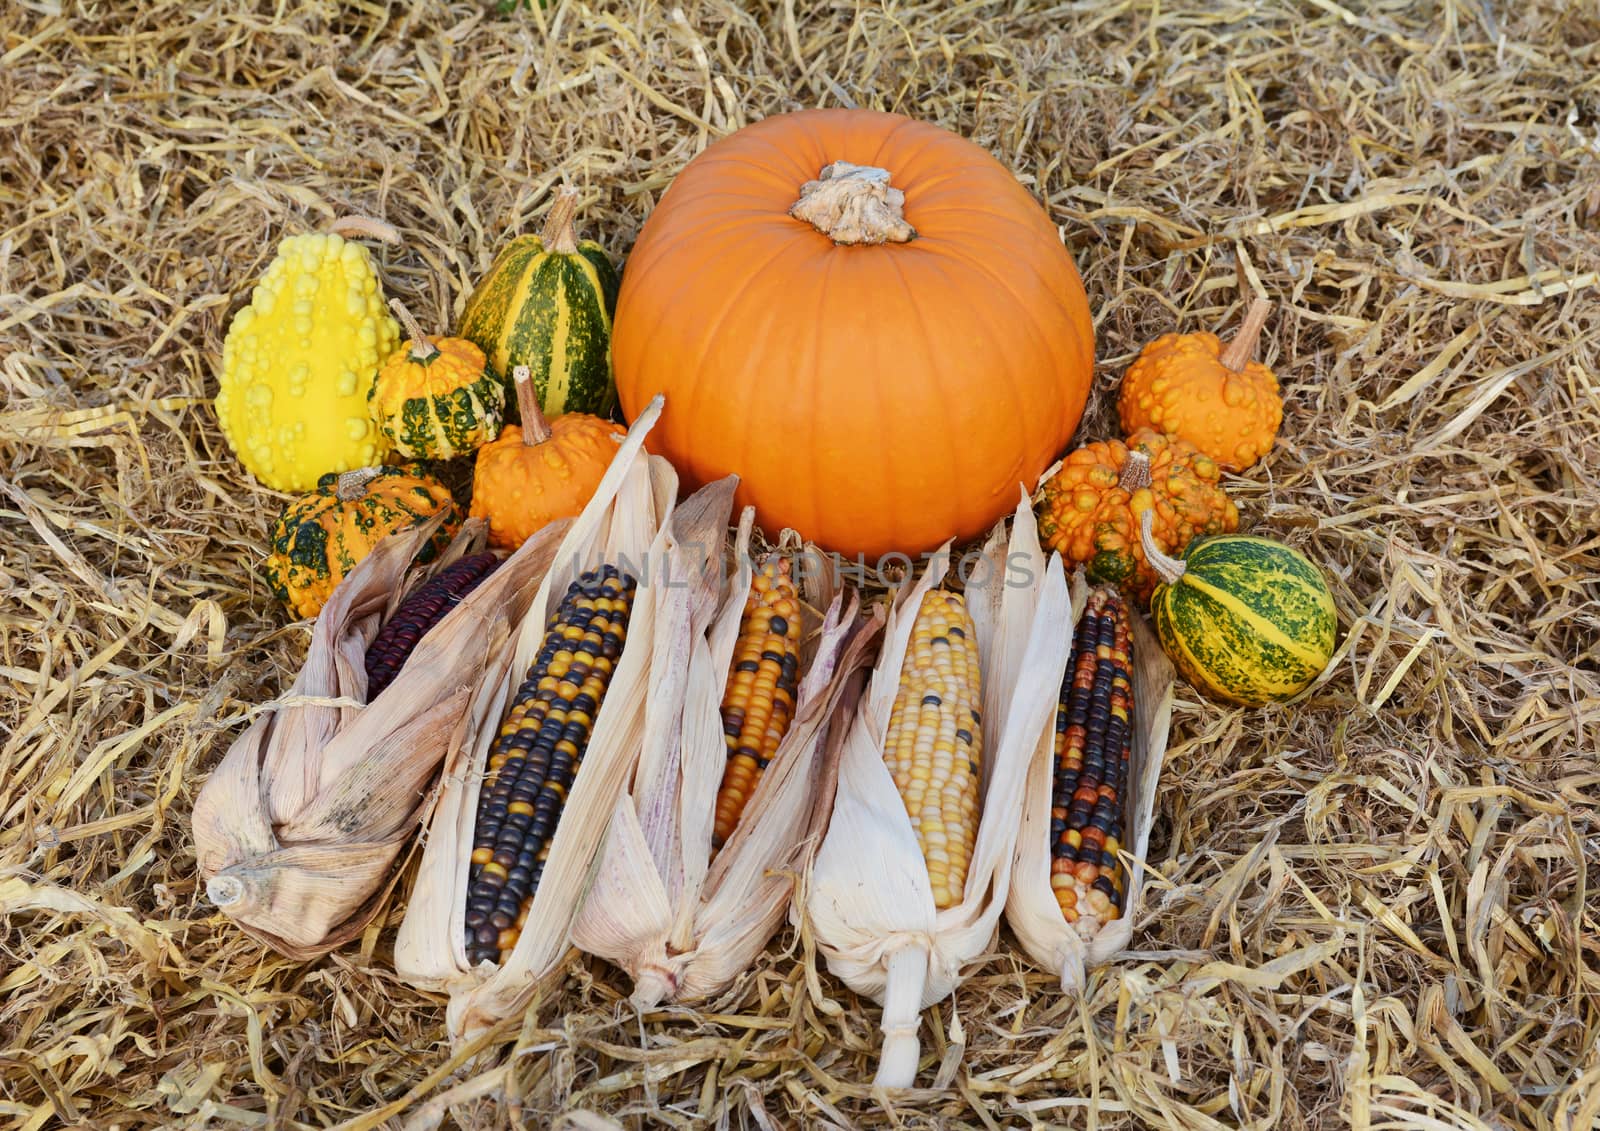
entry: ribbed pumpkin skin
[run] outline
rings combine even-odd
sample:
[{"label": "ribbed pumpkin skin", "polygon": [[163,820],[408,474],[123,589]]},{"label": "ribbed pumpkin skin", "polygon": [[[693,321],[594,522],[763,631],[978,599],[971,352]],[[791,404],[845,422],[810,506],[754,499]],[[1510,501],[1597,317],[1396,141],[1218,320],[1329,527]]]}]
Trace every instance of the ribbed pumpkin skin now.
[{"label": "ribbed pumpkin skin", "polygon": [[442,484],[399,467],[383,466],[360,498],[345,500],[337,497],[338,474],[323,475],[312,492],[287,503],[273,528],[270,552],[262,569],[275,596],[298,617],[316,617],[340,580],[388,534],[445,510],[451,514],[417,557],[425,563],[448,544],[461,522],[449,490]]},{"label": "ribbed pumpkin skin", "polygon": [[539,235],[523,235],[506,246],[470,296],[463,311],[459,334],[484,350],[492,369],[506,381],[508,408],[515,408],[515,397],[508,383],[516,365],[528,365],[545,416],[552,418],[572,411],[607,416],[616,404],[611,355],[612,317],[617,302],[618,282],[616,271],[600,244],[583,240],[574,254],[547,253]]},{"label": "ribbed pumpkin skin", "polygon": [[[765,531],[791,527],[828,549],[872,559],[892,551],[916,553],[981,534],[1009,510],[1067,444],[1080,417],[1092,379],[1093,329],[1082,281],[1049,218],[1011,173],[980,147],[933,125],[872,111],[820,110],[773,116],[713,144],[680,173],[644,226],[624,273],[613,346],[621,407],[630,420],[660,392],[666,407],[647,444],[672,460],[689,490],[734,471],[741,476],[738,505],[753,504]],[[904,217],[919,233],[910,243],[842,247],[788,212],[806,183],[835,159],[884,168],[905,196]]]},{"label": "ribbed pumpkin skin", "polygon": [[498,435],[504,411],[506,392],[502,380],[488,368],[483,350],[466,339],[430,336],[428,342],[441,352],[426,360],[415,360],[411,345],[404,345],[383,365],[369,397],[373,416],[395,452],[405,459],[446,460],[475,450]]},{"label": "ribbed pumpkin skin", "polygon": [[1289,699],[1310,684],[1327,667],[1335,645],[1336,615],[1332,595],[1319,569],[1298,552],[1273,540],[1245,535],[1223,535],[1193,540],[1180,558],[1188,568],[1176,582],[1158,586],[1151,597],[1150,619],[1164,650],[1187,680],[1199,690],[1218,699],[1253,706]]}]

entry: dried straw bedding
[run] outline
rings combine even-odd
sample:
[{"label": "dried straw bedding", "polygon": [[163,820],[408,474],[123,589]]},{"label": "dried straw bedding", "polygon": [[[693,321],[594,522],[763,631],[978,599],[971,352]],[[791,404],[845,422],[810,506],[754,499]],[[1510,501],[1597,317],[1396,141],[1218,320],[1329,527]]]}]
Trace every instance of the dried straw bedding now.
[{"label": "dried straw bedding", "polygon": [[[0,1108],[5,1126],[195,1127],[570,1126],[1591,1127],[1600,1101],[1595,931],[1600,670],[1600,22],[1584,4],[1024,5],[569,4],[507,20],[459,5],[84,6],[22,0],[0,7],[0,626]],[[278,958],[213,912],[197,882],[187,818],[200,783],[266,696],[293,681],[310,629],[286,622],[255,572],[278,497],[246,480],[208,409],[223,326],[280,237],[354,208],[387,218],[409,243],[379,252],[386,287],[428,320],[446,321],[505,233],[527,228],[560,180],[582,186],[590,232],[621,256],[672,174],[716,136],[777,110],[846,103],[902,110],[960,130],[1009,164],[1060,223],[1096,306],[1100,382],[1080,436],[1112,434],[1109,390],[1140,344],[1160,331],[1224,325],[1252,289],[1281,303],[1266,352],[1289,394],[1283,437],[1265,464],[1230,484],[1246,524],[1292,542],[1330,571],[1344,634],[1331,677],[1304,703],[1261,712],[1220,708],[1180,688],[1150,851],[1149,893],[1129,950],[1069,999],[1003,933],[955,995],[926,1014],[924,1091],[872,1096],[878,1012],[826,974],[807,936],[786,930],[735,988],[702,1009],[632,1010],[623,981],[603,962],[573,958],[543,983],[530,1011],[453,1054],[442,1040],[443,1001],[401,985],[390,963],[400,900],[357,939],[309,965]]]}]

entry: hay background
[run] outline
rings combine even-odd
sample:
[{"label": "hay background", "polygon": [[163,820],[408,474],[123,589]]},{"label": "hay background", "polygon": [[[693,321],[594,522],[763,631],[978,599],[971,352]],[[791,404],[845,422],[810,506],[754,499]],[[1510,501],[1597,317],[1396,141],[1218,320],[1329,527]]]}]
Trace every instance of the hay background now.
[{"label": "hay background", "polygon": [[[572,1108],[629,1126],[1592,1128],[1600,1098],[1596,747],[1600,745],[1600,14],[1591,3],[1080,3],[818,3],[560,4],[545,17],[487,18],[471,3],[8,3],[0,6],[0,669],[0,1121],[6,1127],[344,1127],[544,1125]],[[614,971],[576,959],[482,1061],[462,1066],[440,1045],[441,1005],[398,984],[387,961],[393,926],[310,966],[276,960],[211,913],[196,887],[186,819],[195,791],[253,705],[291,677],[307,643],[253,574],[279,498],[247,481],[221,441],[208,405],[224,324],[283,236],[357,208],[401,226],[410,249],[380,252],[387,285],[427,321],[443,320],[505,235],[533,224],[557,178],[584,188],[586,228],[622,254],[671,176],[708,141],[760,115],[845,100],[929,117],[973,137],[1014,167],[1062,224],[1099,314],[1100,390],[1082,435],[1107,435],[1115,380],[1139,343],[1164,330],[1226,325],[1242,311],[1234,247],[1243,248],[1247,282],[1280,302],[1267,352],[1289,395],[1283,438],[1270,460],[1234,485],[1247,523],[1293,541],[1330,569],[1347,635],[1327,682],[1296,708],[1234,712],[1182,695],[1151,860],[1162,877],[1129,954],[1069,1002],[1006,941],[924,1025],[925,1047],[949,1085],[882,1106],[868,1092],[877,1013],[822,973],[810,989],[790,934],[714,1011],[632,1014]]]}]

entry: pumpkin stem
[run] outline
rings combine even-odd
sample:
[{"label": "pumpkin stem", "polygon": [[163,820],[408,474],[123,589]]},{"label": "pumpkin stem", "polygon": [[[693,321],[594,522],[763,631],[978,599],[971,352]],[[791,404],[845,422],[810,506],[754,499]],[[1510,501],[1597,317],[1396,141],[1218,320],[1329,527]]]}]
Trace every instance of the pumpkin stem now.
[{"label": "pumpkin stem", "polygon": [[579,249],[575,230],[574,219],[578,206],[579,192],[576,188],[566,187],[558,191],[540,234],[541,245],[548,251],[559,254],[573,254]]},{"label": "pumpkin stem", "polygon": [[371,238],[393,246],[399,246],[403,241],[398,230],[386,222],[375,218],[357,214],[338,217],[327,226],[328,231],[346,238],[359,237]]},{"label": "pumpkin stem", "polygon": [[419,363],[426,363],[439,356],[441,352],[428,338],[409,311],[398,298],[390,299],[389,305],[404,326],[411,341],[410,360]]},{"label": "pumpkin stem", "polygon": [[806,182],[801,188],[799,198],[789,210],[789,215],[807,222],[838,245],[904,243],[914,239],[918,233],[903,217],[904,192],[889,185],[890,171],[877,167],[857,165],[844,161],[836,161],[821,170],[818,179]]},{"label": "pumpkin stem", "polygon": [[1221,364],[1235,372],[1243,371],[1253,358],[1261,331],[1273,305],[1270,300],[1257,297],[1251,304],[1237,334],[1219,357]]},{"label": "pumpkin stem", "polygon": [[529,367],[525,365],[519,365],[513,368],[513,377],[521,418],[521,427],[524,446],[532,447],[547,442],[554,434],[540,407]]},{"label": "pumpkin stem", "polygon": [[1138,490],[1148,487],[1151,483],[1150,458],[1144,451],[1130,448],[1119,478],[1118,486],[1132,494]]},{"label": "pumpkin stem", "polygon": [[368,484],[381,474],[381,467],[373,466],[342,472],[336,480],[336,496],[342,501],[353,501],[366,496]]},{"label": "pumpkin stem", "polygon": [[1153,537],[1153,508],[1145,508],[1139,516],[1141,540],[1147,562],[1167,585],[1175,584],[1186,572],[1187,567],[1186,563],[1165,554],[1156,544]]}]

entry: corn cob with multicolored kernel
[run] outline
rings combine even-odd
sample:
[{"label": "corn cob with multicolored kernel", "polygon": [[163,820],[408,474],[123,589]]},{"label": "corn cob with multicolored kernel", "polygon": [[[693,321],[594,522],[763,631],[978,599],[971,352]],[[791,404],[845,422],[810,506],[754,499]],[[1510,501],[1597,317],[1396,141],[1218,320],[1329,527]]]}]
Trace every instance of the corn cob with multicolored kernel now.
[{"label": "corn cob with multicolored kernel", "polygon": [[1117,856],[1123,834],[1123,808],[1129,775],[1133,710],[1131,632],[1128,608],[1112,589],[1100,589],[1090,595],[1076,634],[1072,658],[1061,691],[1056,723],[1051,825],[1052,851],[1051,885],[1065,919],[1087,938],[1122,913],[1125,881]]},{"label": "corn cob with multicolored kernel", "polygon": [[740,633],[721,709],[728,758],[716,805],[712,847],[719,848],[731,837],[748,801],[794,718],[798,683],[801,628],[799,596],[787,560],[775,554],[768,557],[754,576],[741,619]]},{"label": "corn cob with multicolored kernel", "polygon": [[635,579],[608,565],[581,575],[569,588],[550,623],[540,649],[492,745],[478,801],[465,918],[468,963],[503,960],[517,943],[545,865],[551,842],[623,646],[636,587]]},{"label": "corn cob with multicolored kernel", "polygon": [[406,598],[368,647],[365,657],[367,681],[367,702],[372,702],[392,682],[423,636],[498,567],[500,560],[493,552],[483,552],[459,559],[427,581]]},{"label": "corn cob with multicolored kernel", "polygon": [[885,740],[884,757],[911,820],[924,855],[936,907],[942,910],[960,903],[978,829],[982,764],[981,683],[975,628],[961,595],[934,589],[923,597],[909,642]]}]

